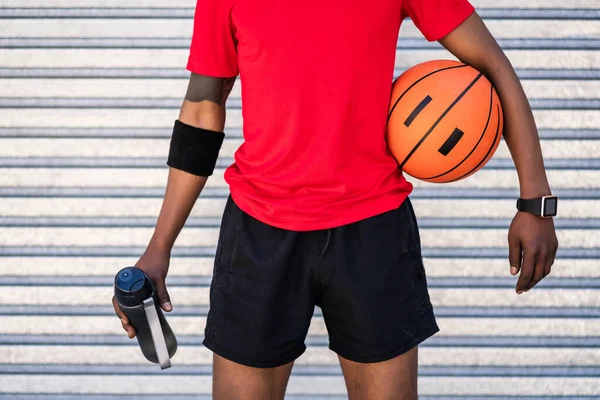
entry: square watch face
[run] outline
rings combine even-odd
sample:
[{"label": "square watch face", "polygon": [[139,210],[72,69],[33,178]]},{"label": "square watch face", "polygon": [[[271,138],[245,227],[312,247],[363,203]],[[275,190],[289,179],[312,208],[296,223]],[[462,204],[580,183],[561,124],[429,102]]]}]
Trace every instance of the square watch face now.
[{"label": "square watch face", "polygon": [[556,216],[557,212],[557,198],[546,198],[545,201],[544,208],[544,212],[545,216],[551,217]]}]

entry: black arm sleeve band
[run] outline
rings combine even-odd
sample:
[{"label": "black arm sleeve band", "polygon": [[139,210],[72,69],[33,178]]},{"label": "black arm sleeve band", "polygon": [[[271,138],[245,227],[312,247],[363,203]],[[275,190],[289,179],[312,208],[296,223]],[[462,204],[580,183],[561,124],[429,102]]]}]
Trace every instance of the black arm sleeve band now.
[{"label": "black arm sleeve band", "polygon": [[173,133],[171,139],[167,165],[174,168],[190,173],[197,176],[203,176],[208,177],[213,173],[221,146],[224,139],[224,133],[195,127],[186,124],[176,119],[174,126]]}]

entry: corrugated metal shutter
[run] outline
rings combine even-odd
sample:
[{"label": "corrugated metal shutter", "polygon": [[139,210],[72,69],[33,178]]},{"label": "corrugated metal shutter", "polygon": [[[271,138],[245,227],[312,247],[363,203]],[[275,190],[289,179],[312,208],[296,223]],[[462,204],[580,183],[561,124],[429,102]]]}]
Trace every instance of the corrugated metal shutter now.
[{"label": "corrugated metal shutter", "polygon": [[[0,158],[0,399],[209,399],[211,353],[201,346],[214,248],[227,191],[222,175],[241,139],[241,111],[237,84],[228,111],[227,138],[219,165],[177,243],[168,280],[175,310],[168,316],[181,344],[172,369],[164,371],[144,361],[135,341],[127,340],[110,306],[112,276],[121,267],[135,262],[149,240],[163,195],[167,169],[164,163],[172,126],[187,83],[185,64],[192,24],[194,1],[131,0],[123,10],[120,0],[0,1]],[[420,391],[423,399],[553,398],[592,399],[600,394],[600,310],[598,306],[600,242],[598,213],[600,180],[598,154],[600,148],[600,3],[596,0],[474,0],[480,12],[518,70],[535,111],[552,186],[562,199],[557,223],[562,247],[553,275],[537,289],[521,297],[514,294],[515,279],[508,275],[506,235],[518,191],[516,175],[504,144],[486,169],[460,183],[436,186],[415,182],[414,203],[420,220],[429,282],[442,331],[421,348]],[[327,350],[326,330],[318,313],[311,326],[308,352],[298,360],[288,390],[289,398],[345,399],[345,390],[335,355]],[[422,60],[450,57],[436,44],[428,44],[410,23],[405,24],[398,48],[398,72]]]}]

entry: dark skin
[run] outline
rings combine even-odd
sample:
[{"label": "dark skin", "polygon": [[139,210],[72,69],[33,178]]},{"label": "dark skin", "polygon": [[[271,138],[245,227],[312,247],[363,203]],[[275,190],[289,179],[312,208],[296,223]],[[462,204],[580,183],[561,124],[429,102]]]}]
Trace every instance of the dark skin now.
[{"label": "dark skin", "polygon": [[[509,61],[478,15],[474,13],[467,21],[440,41],[441,44],[463,62],[472,66],[485,74],[495,87],[502,102],[504,114],[504,137],[516,167],[520,185],[520,196],[524,198],[535,198],[551,194],[544,166],[539,138],[531,108],[518,78]],[[523,212],[517,212],[511,224],[508,235],[510,273],[514,275],[520,274],[516,287],[517,294],[528,291],[549,274],[554,261],[558,246],[553,220],[539,217]]]},{"label": "dark skin", "polygon": [[[479,17],[474,13],[460,26],[439,42],[457,57],[485,74],[495,86],[503,104],[505,120],[504,136],[517,169],[520,185],[521,197],[534,198],[551,193],[544,168],[539,139],[532,112],[520,83],[510,63]],[[162,310],[171,311],[172,307],[165,283],[172,247],[207,179],[170,168],[165,196],[153,236],[146,250],[136,265],[147,273],[156,284]],[[393,359],[379,363],[361,364],[339,357],[350,400],[374,399],[417,400],[418,347],[414,348]],[[558,245],[552,219],[542,219],[529,214],[518,212],[513,219],[508,236],[511,274],[516,275],[521,272],[516,289],[518,293],[529,290],[550,273]],[[274,368],[250,368],[225,359],[215,354],[213,358],[213,398],[218,400],[283,399],[293,363]],[[192,74],[186,97],[181,108],[179,119],[184,123],[201,128],[222,131],[225,123],[225,102],[236,79],[202,77]],[[135,332],[113,297],[114,308],[129,336],[133,339]]]},{"label": "dark skin", "polygon": [[[145,251],[136,264],[138,268],[142,269],[155,283],[162,310],[169,312],[173,309],[166,286],[165,280],[168,273],[171,250],[208,178],[196,176],[174,168],[170,168],[163,202],[156,225],[154,233]],[[200,128],[223,132],[225,123],[225,103],[235,82],[235,78],[215,78],[191,74],[186,95],[180,111],[179,120],[187,124]],[[114,295],[112,301],[116,314],[121,320],[122,326],[130,338],[135,337],[135,330],[119,307]]]}]

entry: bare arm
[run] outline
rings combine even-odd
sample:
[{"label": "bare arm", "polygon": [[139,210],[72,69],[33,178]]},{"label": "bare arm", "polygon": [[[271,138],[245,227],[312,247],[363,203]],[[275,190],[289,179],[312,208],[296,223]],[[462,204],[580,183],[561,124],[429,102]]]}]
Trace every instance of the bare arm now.
[{"label": "bare arm", "polygon": [[[478,15],[474,13],[460,26],[439,42],[459,59],[485,74],[495,87],[501,100],[504,113],[504,130],[503,135],[512,157],[518,174],[521,198],[534,198],[551,194],[544,166],[539,138],[533,114],[521,84],[510,62]],[[529,290],[548,274],[553,263],[558,245],[552,219],[541,219],[529,214],[519,212],[513,220],[508,237],[511,274],[516,275],[520,269],[521,273],[516,289],[518,293]]]},{"label": "bare arm", "polygon": [[[165,194],[159,215],[153,235],[144,253],[135,265],[141,269],[150,277],[155,284],[162,309],[166,311],[172,311],[172,306],[165,282],[169,267],[171,250],[195,203],[208,178],[191,174],[171,167],[169,171]],[[179,120],[184,123],[195,127],[222,132],[225,124],[225,102],[235,82],[235,78],[215,78],[191,74],[186,96],[180,111]],[[113,295],[112,303],[117,315],[121,320],[123,328],[131,338],[135,337],[136,333]]]},{"label": "bare arm", "polygon": [[[207,180],[207,177],[198,176],[170,167],[165,195],[151,243],[163,251],[170,251],[177,237],[185,223],[197,199]],[[222,132],[225,124],[225,103],[235,82],[235,78],[217,78],[191,74],[187,92],[179,116],[179,121],[192,126]]]},{"label": "bare arm", "polygon": [[534,197],[550,194],[550,189],[544,168],[538,133],[530,106],[519,80],[508,59],[477,14],[473,14],[458,28],[439,42],[459,59],[485,74],[495,87],[501,100],[505,117],[504,138],[513,158],[519,178],[521,193],[521,197]]}]

